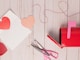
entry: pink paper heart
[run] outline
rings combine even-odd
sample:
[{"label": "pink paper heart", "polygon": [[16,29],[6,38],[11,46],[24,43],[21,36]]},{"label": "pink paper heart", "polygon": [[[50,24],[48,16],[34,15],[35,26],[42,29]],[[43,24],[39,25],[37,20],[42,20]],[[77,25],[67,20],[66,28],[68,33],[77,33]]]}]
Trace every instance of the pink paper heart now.
[{"label": "pink paper heart", "polygon": [[22,19],[21,22],[24,27],[31,29],[33,27],[34,23],[34,17],[32,16],[28,16],[30,17],[24,18]]}]

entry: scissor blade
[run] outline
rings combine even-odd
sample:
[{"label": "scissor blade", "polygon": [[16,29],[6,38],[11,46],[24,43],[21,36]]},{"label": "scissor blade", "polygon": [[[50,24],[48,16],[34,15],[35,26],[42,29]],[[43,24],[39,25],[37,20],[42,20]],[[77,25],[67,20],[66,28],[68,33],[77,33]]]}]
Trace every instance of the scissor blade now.
[{"label": "scissor blade", "polygon": [[34,40],[35,43],[31,42],[33,43],[31,45],[39,51],[44,54],[49,56],[50,55],[46,50],[38,41]]},{"label": "scissor blade", "polygon": [[32,44],[31,45],[40,52],[42,53],[42,49],[41,49],[38,47]]}]

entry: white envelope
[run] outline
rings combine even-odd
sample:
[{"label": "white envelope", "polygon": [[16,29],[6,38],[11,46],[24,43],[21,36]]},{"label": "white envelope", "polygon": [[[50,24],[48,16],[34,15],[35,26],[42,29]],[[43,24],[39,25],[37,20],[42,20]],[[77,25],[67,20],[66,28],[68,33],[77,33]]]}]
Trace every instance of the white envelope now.
[{"label": "white envelope", "polygon": [[31,30],[29,30],[29,29],[24,27],[23,25],[22,27],[21,21],[12,11],[8,11],[3,17],[5,16],[9,18],[10,20],[10,29],[1,31],[0,34],[0,38],[3,43],[9,48],[13,50],[15,48],[28,36],[31,32]]}]

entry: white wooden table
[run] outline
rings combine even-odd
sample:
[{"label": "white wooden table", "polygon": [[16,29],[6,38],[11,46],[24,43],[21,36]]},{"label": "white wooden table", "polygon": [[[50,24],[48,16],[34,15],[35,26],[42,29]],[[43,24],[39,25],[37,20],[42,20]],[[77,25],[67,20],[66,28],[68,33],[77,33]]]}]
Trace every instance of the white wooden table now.
[{"label": "white wooden table", "polygon": [[35,19],[35,24],[32,30],[33,31],[31,35],[30,34],[29,38],[27,38],[14,50],[13,51],[9,50],[8,51],[5,55],[1,56],[1,60],[44,60],[43,57],[43,55],[32,47],[30,44],[31,44],[31,40],[32,41],[35,39],[37,39],[45,48],[50,49],[54,51],[56,51],[60,54],[59,55],[58,59],[52,59],[55,60],[80,60],[80,49],[79,47],[77,48],[78,47],[74,48],[76,47],[69,48],[65,48],[61,49],[55,44],[47,38],[47,32],[48,34],[51,30],[52,31],[55,39],[60,40],[58,39],[59,35],[59,29],[61,25],[66,24],[67,26],[67,21],[69,20],[73,20],[77,21],[77,24],[80,25],[80,0],[0,0],[0,18],[7,10],[11,9],[15,12],[17,16],[21,18],[26,17],[28,17],[30,15],[34,15]]}]

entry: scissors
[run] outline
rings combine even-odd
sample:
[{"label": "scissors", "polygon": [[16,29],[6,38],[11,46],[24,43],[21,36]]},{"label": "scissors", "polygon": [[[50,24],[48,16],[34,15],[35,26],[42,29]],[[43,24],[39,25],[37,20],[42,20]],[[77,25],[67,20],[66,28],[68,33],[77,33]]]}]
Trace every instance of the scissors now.
[{"label": "scissors", "polygon": [[[57,59],[58,57],[58,53],[54,51],[50,50],[46,50],[37,40],[34,40],[31,44],[33,47],[42,53],[43,53],[44,57],[45,60],[51,60],[51,56],[52,57]],[[53,55],[56,54],[56,56]]]}]

